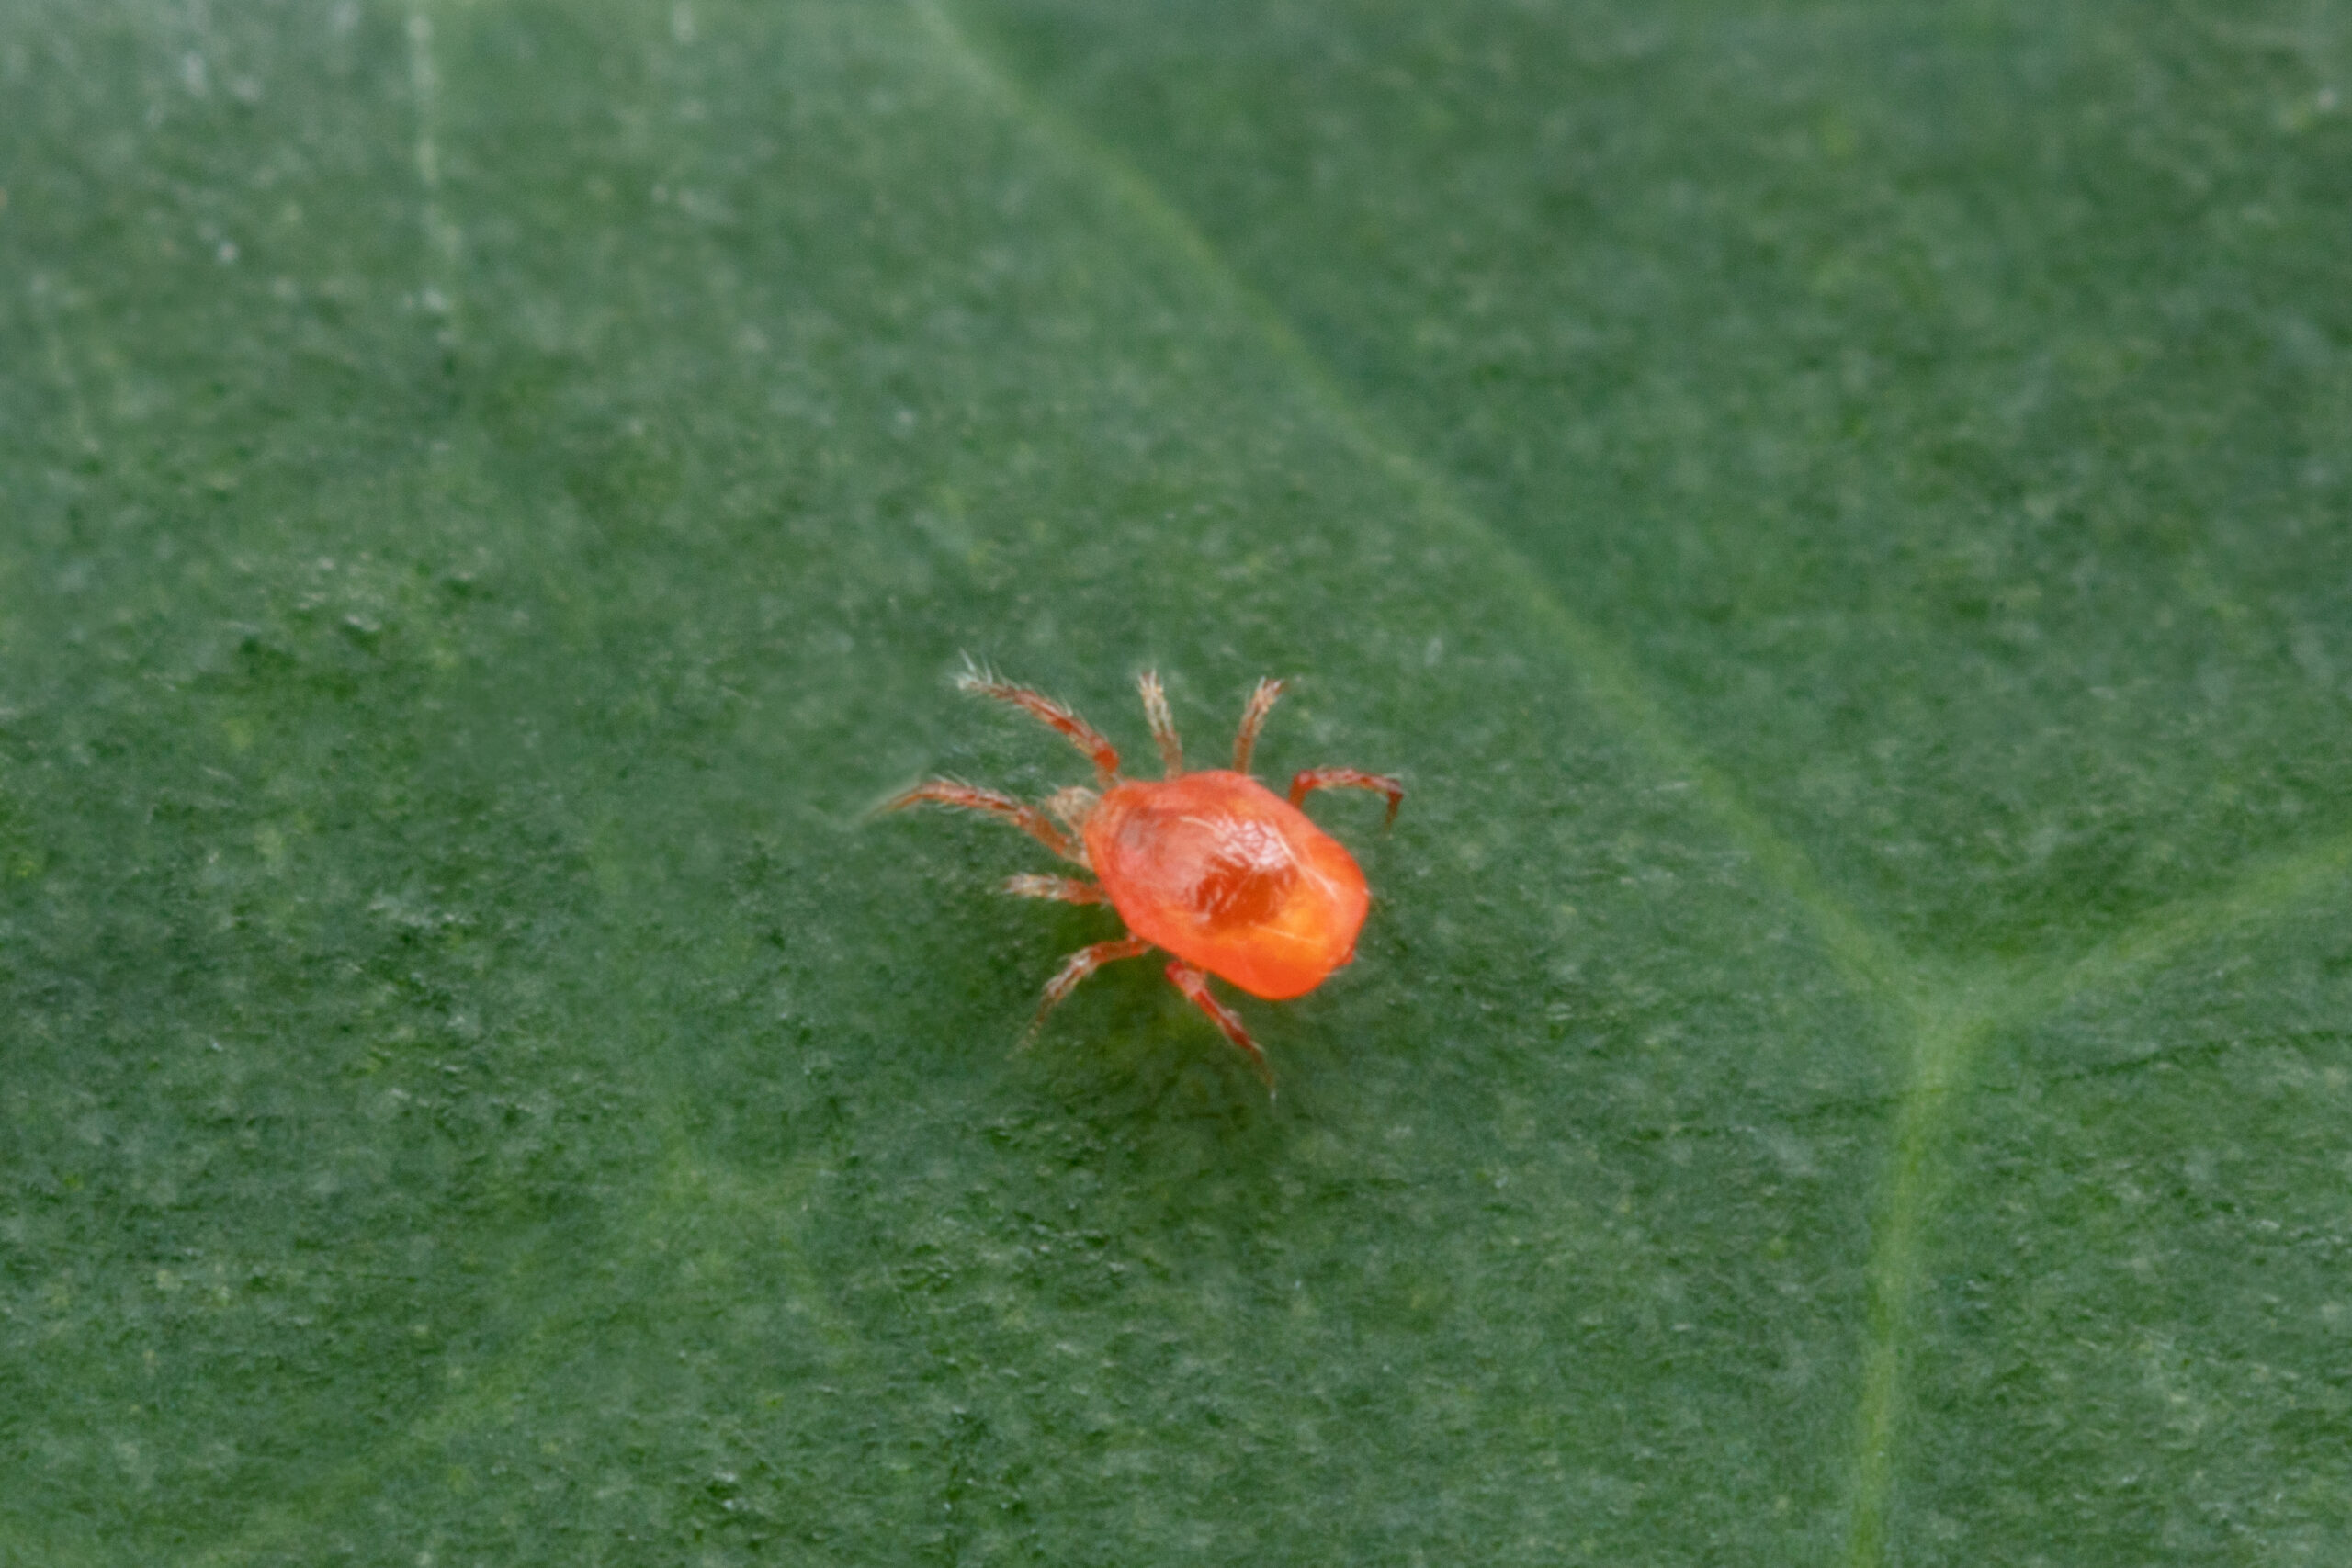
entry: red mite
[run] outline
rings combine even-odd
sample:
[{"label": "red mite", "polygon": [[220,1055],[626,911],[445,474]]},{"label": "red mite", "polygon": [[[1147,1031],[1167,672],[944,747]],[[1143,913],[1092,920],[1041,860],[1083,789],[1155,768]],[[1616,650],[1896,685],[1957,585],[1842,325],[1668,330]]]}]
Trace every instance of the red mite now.
[{"label": "red mite", "polygon": [[972,672],[958,679],[961,689],[1016,705],[1059,732],[1093,761],[1097,787],[1063,789],[1037,807],[994,791],[944,779],[922,783],[885,803],[889,811],[925,801],[987,814],[1012,824],[1100,879],[1019,874],[1003,885],[1010,894],[1083,904],[1109,902],[1132,934],[1077,951],[1046,986],[1032,1036],[1051,1009],[1103,964],[1166,949],[1169,979],[1244,1053],[1272,1090],[1272,1069],[1238,1016],[1209,992],[1211,973],[1258,997],[1278,999],[1303,995],[1351,959],[1369,896],[1355,860],[1298,807],[1318,787],[1357,787],[1384,793],[1392,823],[1405,790],[1396,779],[1344,768],[1304,770],[1293,777],[1287,803],[1249,776],[1251,751],[1283,682],[1261,679],[1248,702],[1237,736],[1232,770],[1184,771],[1181,746],[1159,677],[1148,671],[1139,680],[1144,706],[1166,768],[1161,781],[1124,780],[1111,742],[1066,706],[1035,691]]}]

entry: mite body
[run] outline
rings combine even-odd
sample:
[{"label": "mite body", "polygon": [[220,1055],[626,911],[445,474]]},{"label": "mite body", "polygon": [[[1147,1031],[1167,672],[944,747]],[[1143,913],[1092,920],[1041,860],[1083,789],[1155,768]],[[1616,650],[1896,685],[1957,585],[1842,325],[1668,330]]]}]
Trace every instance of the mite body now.
[{"label": "mite body", "polygon": [[888,802],[887,810],[926,801],[982,813],[1018,828],[1097,879],[1022,874],[1005,884],[1008,892],[1075,903],[1109,903],[1130,934],[1079,950],[1047,985],[1032,1034],[1054,1006],[1102,964],[1162,950],[1170,954],[1167,977],[1242,1051],[1272,1089],[1272,1069],[1236,1014],[1209,991],[1207,977],[1213,974],[1258,997],[1277,1000],[1305,994],[1350,960],[1369,901],[1364,877],[1352,856],[1299,809],[1311,791],[1330,787],[1369,788],[1385,795],[1392,822],[1404,792],[1396,779],[1343,768],[1309,769],[1294,776],[1286,802],[1250,776],[1250,760],[1259,733],[1283,685],[1260,681],[1244,712],[1230,769],[1187,771],[1160,683],[1151,672],[1140,677],[1142,699],[1165,765],[1161,780],[1126,780],[1112,744],[1072,711],[1039,693],[973,672],[958,681],[963,689],[1023,708],[1069,739],[1096,766],[1096,787],[1064,789],[1039,808],[994,791],[944,779],[921,784]]}]

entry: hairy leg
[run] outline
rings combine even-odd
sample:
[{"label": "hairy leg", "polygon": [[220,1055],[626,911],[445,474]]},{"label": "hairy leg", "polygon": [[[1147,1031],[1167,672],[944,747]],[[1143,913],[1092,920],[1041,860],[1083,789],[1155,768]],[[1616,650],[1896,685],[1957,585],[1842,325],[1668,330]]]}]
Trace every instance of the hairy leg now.
[{"label": "hairy leg", "polygon": [[1001,886],[1002,891],[1012,896],[1055,900],[1081,905],[1107,903],[1107,898],[1100,886],[1081,879],[1026,874],[1011,876]]},{"label": "hairy leg", "polygon": [[1246,705],[1235,742],[1233,771],[1245,775],[1249,773],[1254,747],[1270,711],[1285,688],[1285,683],[1280,680],[1261,679],[1254,689]]},{"label": "hairy leg", "polygon": [[1355,787],[1381,792],[1387,796],[1387,822],[1392,825],[1405,793],[1402,784],[1394,778],[1347,768],[1333,767],[1303,771],[1294,776],[1289,794],[1290,804],[1300,806],[1312,790],[1331,787]]},{"label": "hairy leg", "polygon": [[1106,780],[1116,774],[1120,763],[1117,752],[1106,739],[1067,706],[1034,690],[1008,683],[976,670],[958,677],[956,683],[963,691],[1014,705],[1060,733],[1092,761],[1100,775]]},{"label": "hairy leg", "polygon": [[991,816],[1026,832],[1060,858],[1083,863],[1064,833],[1035,808],[1001,793],[949,780],[932,780],[917,785],[886,802],[879,809],[892,812],[919,803],[929,802]]},{"label": "hairy leg", "polygon": [[1165,777],[1175,778],[1182,773],[1182,745],[1169,709],[1163,687],[1156,672],[1147,671],[1139,677],[1138,683],[1143,704],[1153,736],[1163,760]]},{"label": "hairy leg", "polygon": [[1023,1042],[1024,1046],[1035,1038],[1049,1012],[1081,983],[1106,964],[1144,954],[1151,950],[1151,943],[1138,938],[1130,937],[1093,944],[1071,954],[1061,969],[1047,985],[1039,1010]]},{"label": "hairy leg", "polygon": [[1181,960],[1172,960],[1167,967],[1167,976],[1182,993],[1214,1021],[1229,1041],[1247,1055],[1268,1089],[1270,1099],[1275,1092],[1274,1076],[1265,1057],[1238,1018],[1209,991],[1206,974]]}]

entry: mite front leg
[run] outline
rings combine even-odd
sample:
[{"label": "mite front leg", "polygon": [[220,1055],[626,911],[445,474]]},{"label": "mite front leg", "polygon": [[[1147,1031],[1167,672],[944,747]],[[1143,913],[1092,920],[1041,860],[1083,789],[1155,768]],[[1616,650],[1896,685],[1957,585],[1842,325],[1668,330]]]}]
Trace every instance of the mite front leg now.
[{"label": "mite front leg", "polygon": [[1151,943],[1141,939],[1131,937],[1090,945],[1070,955],[1062,968],[1047,985],[1037,1013],[1022,1043],[1024,1047],[1036,1036],[1049,1012],[1074,990],[1080,983],[1108,963],[1140,956],[1151,950]]},{"label": "mite front leg", "polygon": [[1249,1034],[1240,1019],[1215,997],[1208,988],[1206,974],[1181,960],[1172,960],[1165,973],[1182,993],[1214,1021],[1229,1041],[1247,1055],[1268,1089],[1270,1099],[1276,1093],[1274,1077],[1263,1053]]},{"label": "mite front leg", "polygon": [[1232,772],[1248,776],[1254,747],[1269,713],[1286,687],[1284,682],[1273,679],[1261,679],[1251,693],[1237,733]]},{"label": "mite front leg", "polygon": [[961,690],[1017,706],[1063,736],[1092,761],[1101,779],[1106,782],[1117,775],[1121,759],[1110,741],[1065,705],[1031,689],[1001,681],[976,669],[957,677],[956,683]]},{"label": "mite front leg", "polygon": [[1392,825],[1405,793],[1403,785],[1395,778],[1346,768],[1332,767],[1302,771],[1294,777],[1289,793],[1290,803],[1295,807],[1301,806],[1311,790],[1331,787],[1356,787],[1381,792],[1387,797],[1386,822]]},{"label": "mite front leg", "polygon": [[1035,808],[999,792],[944,779],[922,783],[887,801],[877,809],[893,812],[919,803],[930,802],[994,817],[1029,834],[1058,857],[1083,864],[1083,858],[1060,830]]},{"label": "mite front leg", "polygon": [[1181,739],[1175,728],[1163,688],[1156,671],[1147,671],[1138,677],[1138,684],[1148,724],[1163,761],[1164,776],[1172,779],[1183,773]]}]

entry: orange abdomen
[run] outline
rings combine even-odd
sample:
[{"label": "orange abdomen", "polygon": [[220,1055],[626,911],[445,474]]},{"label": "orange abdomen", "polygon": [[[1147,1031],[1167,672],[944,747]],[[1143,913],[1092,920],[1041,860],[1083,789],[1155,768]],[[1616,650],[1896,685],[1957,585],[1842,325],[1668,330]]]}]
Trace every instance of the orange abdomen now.
[{"label": "orange abdomen", "polygon": [[1364,878],[1351,855],[1301,812],[1244,774],[1206,770],[1159,782],[1121,782],[1108,790],[1083,829],[1087,852],[1107,896],[1132,932],[1256,996],[1275,1000],[1304,994],[1349,960],[1369,901]]}]

